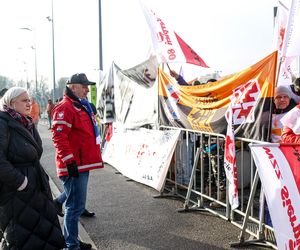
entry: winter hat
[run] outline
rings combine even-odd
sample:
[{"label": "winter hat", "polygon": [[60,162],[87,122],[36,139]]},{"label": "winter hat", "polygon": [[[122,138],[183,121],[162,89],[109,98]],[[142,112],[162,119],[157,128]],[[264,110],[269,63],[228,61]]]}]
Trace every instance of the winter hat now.
[{"label": "winter hat", "polygon": [[13,99],[17,97],[27,91],[25,88],[19,87],[12,87],[8,89],[1,99],[0,104],[0,109],[3,110],[3,106],[5,105],[10,108],[14,108],[11,105]]},{"label": "winter hat", "polygon": [[275,92],[274,97],[275,98],[280,95],[285,95],[289,97],[290,99],[291,97],[291,93],[289,89],[287,88],[289,87],[283,86],[279,86],[275,88]]}]

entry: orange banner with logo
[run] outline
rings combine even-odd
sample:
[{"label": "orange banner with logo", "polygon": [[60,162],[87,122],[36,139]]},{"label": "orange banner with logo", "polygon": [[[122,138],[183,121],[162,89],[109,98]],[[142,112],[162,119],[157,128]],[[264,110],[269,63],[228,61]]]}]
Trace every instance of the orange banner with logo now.
[{"label": "orange banner with logo", "polygon": [[267,140],[269,132],[269,124],[271,113],[271,102],[273,95],[275,82],[277,55],[277,50],[252,66],[242,71],[224,78],[218,81],[195,86],[181,86],[171,77],[166,73],[159,69],[158,73],[159,97],[159,121],[161,125],[190,129],[199,131],[226,134],[227,124],[225,117],[225,113],[229,107],[230,99],[235,98],[235,103],[232,107],[233,111],[234,127],[236,136],[257,140]]}]

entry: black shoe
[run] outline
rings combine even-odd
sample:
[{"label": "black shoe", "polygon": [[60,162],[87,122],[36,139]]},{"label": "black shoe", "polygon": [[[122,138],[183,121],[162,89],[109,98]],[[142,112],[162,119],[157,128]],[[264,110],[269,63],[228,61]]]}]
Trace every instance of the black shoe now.
[{"label": "black shoe", "polygon": [[95,213],[94,212],[90,212],[86,209],[84,209],[83,213],[80,215],[83,217],[91,217],[95,216]]},{"label": "black shoe", "polygon": [[89,243],[85,243],[81,241],[79,241],[80,246],[79,244],[80,250],[91,250],[92,249],[92,245]]},{"label": "black shoe", "polygon": [[56,200],[54,198],[54,201],[53,201],[58,215],[61,217],[65,216],[64,215],[62,207],[62,203],[60,203]]}]

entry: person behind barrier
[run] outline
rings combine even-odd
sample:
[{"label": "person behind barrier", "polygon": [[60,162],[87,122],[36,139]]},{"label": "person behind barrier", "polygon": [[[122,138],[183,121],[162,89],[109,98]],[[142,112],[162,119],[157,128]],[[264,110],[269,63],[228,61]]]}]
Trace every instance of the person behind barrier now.
[{"label": "person behind barrier", "polygon": [[275,88],[274,99],[274,109],[272,113],[272,123],[271,138],[271,142],[280,142],[281,140],[281,135],[283,127],[283,125],[280,120],[286,113],[296,106],[296,102],[291,98],[291,93],[287,86],[279,86]]},{"label": "person behind barrier", "polygon": [[[1,99],[8,89],[7,88],[3,88],[0,92],[0,99]],[[0,229],[0,243],[2,238],[2,233]]]},{"label": "person behind barrier", "polygon": [[64,239],[55,209],[49,184],[49,178],[40,163],[40,159],[43,151],[41,138],[30,116],[30,112],[31,102],[26,89],[18,87],[12,87],[7,90],[0,102],[0,191],[0,231],[3,237],[0,248],[5,249],[62,249],[64,246]]},{"label": "person behind barrier", "polygon": [[[272,119],[271,138],[271,142],[276,143],[281,142],[282,139],[281,136],[283,128],[283,125],[281,121],[281,118],[296,106],[296,105],[295,101],[291,98],[291,92],[288,87],[284,86],[279,86],[275,88],[274,95],[273,104],[274,102],[274,108],[272,114]],[[272,222],[267,204],[265,204],[264,207],[264,221],[266,225],[272,226]]]},{"label": "person behind barrier", "polygon": [[95,83],[88,80],[85,74],[81,73],[72,75],[67,82],[67,87],[63,99],[54,109],[53,116],[52,137],[54,145],[56,149],[56,162],[57,174],[63,183],[64,191],[66,195],[64,222],[64,235],[66,242],[66,249],[71,250],[76,249],[91,249],[91,244],[80,242],[78,238],[78,224],[79,218],[85,208],[87,192],[87,187],[89,176],[89,171],[95,169],[103,168],[103,163],[100,150],[100,136],[95,118],[90,105],[86,98],[89,91],[88,85],[95,85]]},{"label": "person behind barrier", "polygon": [[212,78],[210,79],[209,79],[205,82],[207,83],[214,82],[218,81],[216,79]]},{"label": "person behind barrier", "polygon": [[[224,140],[221,139],[223,138],[219,138],[219,142],[213,139],[211,143],[206,146],[204,151],[210,159],[212,172],[206,174],[207,176],[206,190],[205,191],[208,195],[208,191],[210,184],[212,188],[212,196],[215,192],[215,194],[219,194],[218,200],[224,202],[225,202],[226,198],[226,175],[224,167]],[[209,204],[210,207],[215,208],[221,207],[221,205],[214,201]]]},{"label": "person behind barrier", "polygon": [[178,84],[184,86],[190,86],[180,74],[179,74],[174,70],[170,70],[170,75],[175,78]]}]

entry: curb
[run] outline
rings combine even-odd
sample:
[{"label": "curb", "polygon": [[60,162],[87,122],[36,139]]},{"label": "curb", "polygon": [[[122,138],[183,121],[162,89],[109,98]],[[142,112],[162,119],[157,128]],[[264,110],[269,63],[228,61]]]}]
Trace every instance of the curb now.
[{"label": "curb", "polygon": [[[79,222],[79,236],[80,240],[86,243],[90,243],[92,245],[92,249],[98,250],[97,249],[97,248],[82,225],[80,221]],[[50,177],[49,175],[49,182],[51,190],[53,194],[53,197],[57,197],[60,193],[60,191],[56,185]],[[58,216],[58,217],[63,230],[63,218],[62,218]]]}]

